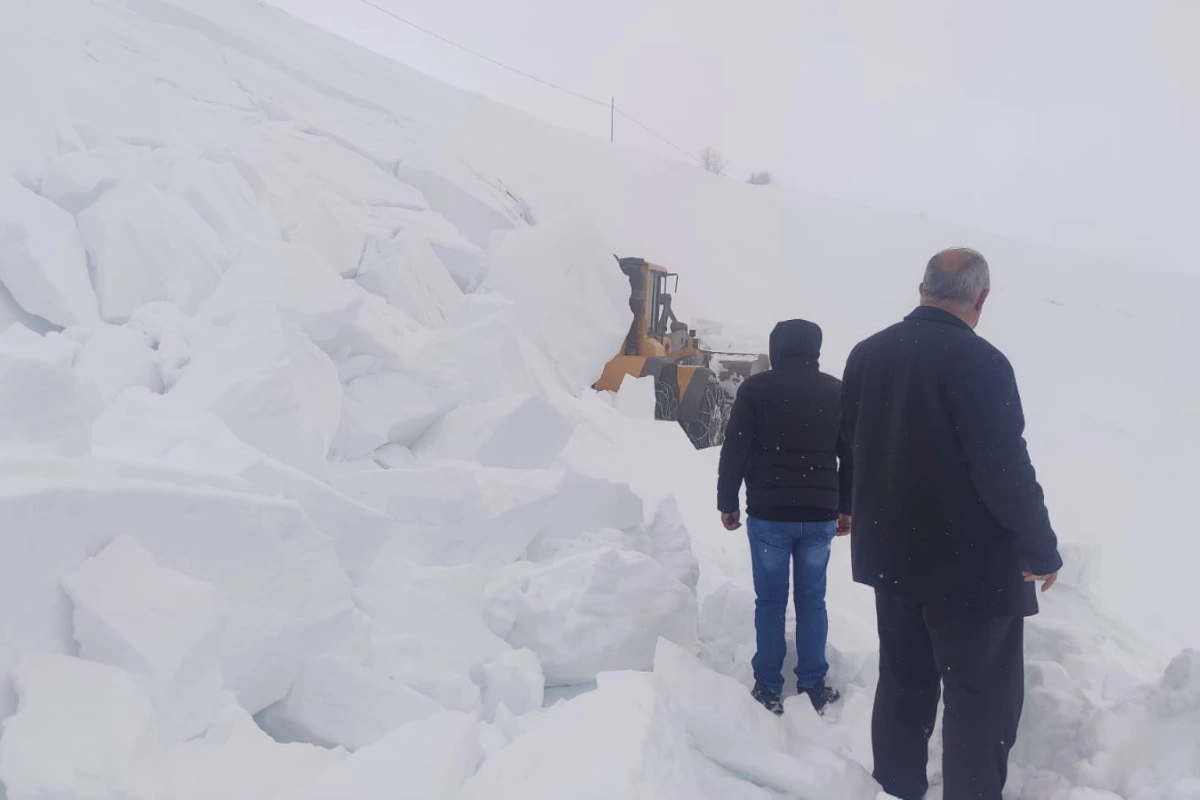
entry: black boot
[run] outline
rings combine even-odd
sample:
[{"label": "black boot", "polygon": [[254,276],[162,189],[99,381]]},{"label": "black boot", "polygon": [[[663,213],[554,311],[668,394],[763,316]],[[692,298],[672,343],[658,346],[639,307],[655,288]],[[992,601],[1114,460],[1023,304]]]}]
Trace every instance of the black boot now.
[{"label": "black boot", "polygon": [[756,682],[752,691],[752,697],[767,709],[778,716],[782,715],[784,710],[780,695],[769,690],[760,683]]},{"label": "black boot", "polygon": [[807,688],[798,687],[799,692],[808,696],[818,714],[823,714],[827,707],[841,699],[841,694],[835,689],[828,686],[823,679],[815,685]]}]

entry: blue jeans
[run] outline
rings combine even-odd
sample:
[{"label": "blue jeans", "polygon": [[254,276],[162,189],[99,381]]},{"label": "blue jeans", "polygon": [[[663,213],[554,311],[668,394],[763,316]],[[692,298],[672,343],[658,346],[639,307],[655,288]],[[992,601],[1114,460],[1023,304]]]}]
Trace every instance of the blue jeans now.
[{"label": "blue jeans", "polygon": [[825,601],[827,568],[836,527],[836,522],[772,522],[751,518],[747,521],[756,598],[755,622],[757,637],[757,652],[752,661],[755,679],[772,692],[781,694],[783,686],[782,669],[786,653],[785,626],[789,589],[789,571],[794,571],[794,595],[798,660],[796,670],[797,686],[804,689],[811,688],[824,679],[828,671],[825,653],[828,630],[828,620]]}]

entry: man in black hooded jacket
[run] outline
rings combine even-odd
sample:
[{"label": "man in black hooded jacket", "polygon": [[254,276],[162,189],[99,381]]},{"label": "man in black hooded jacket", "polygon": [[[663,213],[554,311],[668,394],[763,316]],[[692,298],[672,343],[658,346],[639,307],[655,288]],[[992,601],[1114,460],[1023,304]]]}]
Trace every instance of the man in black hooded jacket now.
[{"label": "man in black hooded jacket", "polygon": [[822,333],[816,324],[801,319],[779,322],[770,338],[771,369],[748,378],[740,387],[727,428],[719,466],[718,505],[724,526],[731,531],[741,528],[739,494],[743,481],[747,489],[748,530],[756,598],[757,652],[753,661],[756,699],[771,710],[781,714],[782,668],[786,652],[785,621],[789,590],[789,573],[794,573],[794,598],[797,621],[797,686],[820,712],[840,695],[825,683],[828,666],[825,655],[828,621],[825,603],[826,573],[834,534],[849,533],[850,469],[841,440],[841,381],[818,370]]}]

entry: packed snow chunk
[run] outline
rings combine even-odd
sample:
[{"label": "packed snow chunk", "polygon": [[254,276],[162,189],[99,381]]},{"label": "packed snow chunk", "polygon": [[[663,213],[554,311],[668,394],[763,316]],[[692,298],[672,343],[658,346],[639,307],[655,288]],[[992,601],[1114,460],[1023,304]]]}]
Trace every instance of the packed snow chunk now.
[{"label": "packed snow chunk", "polygon": [[550,503],[543,521],[542,530],[526,552],[532,560],[544,560],[561,553],[576,552],[594,547],[594,538],[582,536],[608,530],[631,533],[622,539],[629,549],[648,551],[649,547],[641,547],[636,531],[644,524],[643,502],[628,485],[592,477],[575,472],[566,472],[556,497]]},{"label": "packed snow chunk", "polygon": [[521,327],[538,348],[550,357],[564,388],[573,393],[581,392],[598,380],[605,364],[620,348],[631,323],[628,282],[611,255],[613,251],[596,232],[579,225],[546,224],[510,231],[498,236],[489,253],[489,269],[484,285],[516,303]]},{"label": "packed snow chunk", "polygon": [[461,390],[459,382],[438,371],[416,367],[405,367],[364,374],[345,384],[341,417],[332,448],[332,454],[347,460],[363,457],[388,444],[411,446],[417,443],[433,424],[458,403]]},{"label": "packed snow chunk", "polygon": [[77,373],[81,379],[95,387],[102,401],[109,402],[126,389],[134,386],[143,387],[153,392],[161,392],[164,388],[157,358],[141,333],[128,327],[120,327],[102,324],[87,337],[75,363]]},{"label": "packed snow chunk", "polygon": [[428,718],[406,724],[370,746],[364,748],[319,776],[308,789],[287,796],[286,800],[452,800],[458,797],[461,786],[476,764],[479,756],[474,718],[460,712],[444,711]]},{"label": "packed snow chunk", "polygon": [[509,650],[483,665],[484,685],[484,705],[492,718],[501,704],[507,707],[513,714],[522,715],[542,707],[544,696],[545,680],[540,661],[534,653],[527,649]]},{"label": "packed snow chunk", "polygon": [[647,420],[654,420],[657,401],[655,387],[655,379],[651,376],[637,378],[631,375],[626,375],[623,379],[615,399],[615,407],[621,414],[632,419]]},{"label": "packed snow chunk", "polygon": [[0,175],[0,280],[23,310],[61,327],[94,322],[98,316],[97,299],[89,278],[86,256],[74,218],[60,207],[20,185],[8,176]]},{"label": "packed snow chunk", "polygon": [[791,796],[826,797],[835,786],[837,797],[849,800],[873,800],[878,796],[879,786],[861,765],[830,749],[821,741],[797,737],[790,741],[774,718],[753,699],[745,686],[704,666],[690,653],[665,640],[659,643],[654,660],[654,681],[657,688],[682,715],[690,739],[701,753],[730,771],[757,784]]},{"label": "packed snow chunk", "polygon": [[458,407],[443,417],[419,442],[417,451],[427,458],[478,462],[485,466],[524,469],[543,469],[551,466],[570,440],[573,424],[547,400],[537,394],[504,398],[481,404]]},{"label": "packed snow chunk", "polygon": [[326,458],[341,415],[342,389],[336,371],[328,356],[275,310],[260,306],[241,313],[232,322],[217,330],[210,340],[198,349],[169,396],[195,411],[211,411],[224,420],[236,435],[263,452],[312,476],[323,477],[327,471]]},{"label": "packed snow chunk", "polygon": [[64,656],[30,653],[23,656],[11,675],[21,703],[17,714],[5,722],[0,745],[0,779],[6,788],[8,800],[50,800],[71,798],[81,800],[120,800],[137,796],[127,791],[128,779],[138,759],[149,754],[157,739],[153,702],[132,675],[115,667]]},{"label": "packed snow chunk", "polygon": [[654,511],[651,519],[644,529],[649,540],[648,553],[667,569],[670,574],[690,589],[695,590],[699,581],[700,570],[698,561],[692,550],[691,539],[676,498],[672,497],[660,502]]},{"label": "packed snow chunk", "polygon": [[294,741],[304,741],[328,747],[342,746],[353,752],[378,741],[393,730],[409,722],[430,717],[442,711],[441,707],[431,699],[396,680],[355,663],[334,657],[321,657],[304,666],[284,701],[264,712],[267,724],[276,737]]},{"label": "packed snow chunk", "polygon": [[548,686],[580,684],[592,681],[599,672],[626,669],[648,669],[653,662],[655,648],[660,637],[671,640],[691,651],[697,650],[697,605],[695,595],[652,558],[641,553],[606,547],[537,564],[517,577],[520,592],[514,600],[515,621],[507,639],[513,647],[531,649],[541,659]]},{"label": "packed snow chunk", "polygon": [[442,262],[434,251],[428,237],[417,229],[403,230],[391,237],[378,233],[368,234],[363,253],[354,280],[362,287],[384,298],[389,303],[424,325],[437,326],[445,322],[452,307],[463,294]]},{"label": "packed snow chunk", "polygon": [[78,215],[79,229],[93,268],[93,276],[102,318],[115,322],[126,321],[138,307],[152,301],[166,300],[190,313],[197,311],[204,300],[217,288],[223,268],[229,263],[230,255],[226,245],[203,217],[178,196],[163,192],[143,178],[129,176]]},{"label": "packed snow chunk", "polygon": [[164,469],[156,480],[153,465],[146,464],[136,477],[88,473],[104,465],[62,458],[45,466],[26,459],[0,480],[0,576],[0,609],[10,609],[2,624],[16,646],[65,653],[74,650],[69,603],[59,584],[61,578],[119,536],[130,535],[164,568],[213,585],[227,620],[221,640],[222,673],[226,684],[252,713],[284,698],[301,665],[327,650],[345,636],[353,618],[352,587],[331,545],[295,503],[253,494],[177,483],[177,472]]},{"label": "packed snow chunk", "polygon": [[106,663],[146,677],[154,695],[161,730],[169,741],[185,740],[204,732],[209,725],[222,688],[220,653],[221,620],[213,586],[158,566],[136,540],[124,535],[63,579],[63,586],[74,605],[74,627],[81,658]]},{"label": "packed snow chunk", "polygon": [[578,800],[694,800],[713,797],[697,776],[699,757],[691,750],[681,721],[659,696],[649,675],[634,673],[613,673],[600,676],[598,688],[551,709],[536,726],[487,759],[463,788],[463,800],[488,800],[511,797],[526,800],[558,800],[569,797]]},{"label": "packed snow chunk", "polygon": [[148,304],[136,310],[125,326],[141,334],[149,347],[155,352],[164,390],[173,387],[181,377],[183,368],[189,363],[193,355],[195,343],[203,339],[208,333],[207,326],[199,324],[178,308],[168,303],[159,301]]},{"label": "packed snow chunk", "polygon": [[42,173],[39,188],[41,195],[72,214],[80,213],[120,180],[123,173],[129,169],[129,156],[118,151],[88,151],[78,150],[64,153],[53,159]]},{"label": "packed snow chunk", "polygon": [[420,563],[445,566],[468,564],[500,565],[513,561],[522,554],[539,531],[548,504],[552,502],[561,480],[558,473],[528,470],[485,469],[469,465],[418,467],[352,473],[333,477],[334,486],[368,506],[392,515],[396,534],[382,552]]},{"label": "packed snow chunk", "polygon": [[559,384],[553,366],[521,330],[513,303],[496,295],[465,295],[454,308],[450,324],[440,329],[421,351],[424,357],[461,375],[470,385],[463,397],[463,402],[474,403],[485,402],[503,395],[544,394]]},{"label": "packed snow chunk", "polygon": [[315,342],[322,343],[330,340],[355,320],[362,300],[361,291],[326,264],[307,246],[286,242],[273,242],[254,247],[242,255],[229,269],[217,290],[204,306],[201,316],[219,325],[229,321],[241,311],[257,304],[268,304],[277,307],[285,318],[297,325]]},{"label": "packed snow chunk", "polygon": [[45,447],[67,453],[87,452],[88,425],[100,408],[100,398],[92,388],[82,383],[69,363],[77,348],[74,343],[56,333],[40,336],[17,322],[0,336],[0,445]]}]

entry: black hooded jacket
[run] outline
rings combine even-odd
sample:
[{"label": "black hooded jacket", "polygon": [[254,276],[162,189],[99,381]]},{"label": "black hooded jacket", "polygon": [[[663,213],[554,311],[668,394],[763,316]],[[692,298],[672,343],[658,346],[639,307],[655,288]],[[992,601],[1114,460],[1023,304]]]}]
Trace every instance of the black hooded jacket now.
[{"label": "black hooded jacket", "polygon": [[740,486],[745,481],[749,516],[774,521],[811,521],[835,519],[839,511],[849,513],[851,476],[848,453],[841,440],[841,382],[817,369],[823,334],[819,326],[803,319],[780,322],[770,336],[771,369],[750,377],[740,387],[730,416],[720,460],[718,483],[718,509],[723,513],[738,511]]}]

